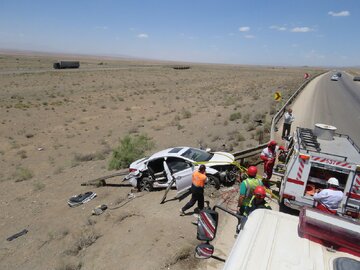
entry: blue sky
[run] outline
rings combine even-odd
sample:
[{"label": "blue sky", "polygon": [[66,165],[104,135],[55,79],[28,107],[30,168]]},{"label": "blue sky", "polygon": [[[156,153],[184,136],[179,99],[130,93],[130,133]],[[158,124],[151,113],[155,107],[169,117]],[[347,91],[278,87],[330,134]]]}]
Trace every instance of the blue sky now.
[{"label": "blue sky", "polygon": [[180,1],[164,0],[141,1],[137,0],[118,1],[102,0],[86,0],[36,1],[0,0],[0,49],[10,49],[115,56],[125,56],[154,59],[212,63],[307,66],[360,66],[360,0],[237,0],[184,0]]}]

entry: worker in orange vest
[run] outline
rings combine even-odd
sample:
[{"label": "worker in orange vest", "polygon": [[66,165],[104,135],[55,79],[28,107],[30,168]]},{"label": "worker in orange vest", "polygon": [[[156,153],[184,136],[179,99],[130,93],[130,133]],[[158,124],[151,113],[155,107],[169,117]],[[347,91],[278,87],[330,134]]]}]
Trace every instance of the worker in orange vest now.
[{"label": "worker in orange vest", "polygon": [[191,191],[192,195],[191,199],[184,207],[180,209],[180,215],[183,216],[185,215],[185,211],[192,207],[197,201],[198,203],[198,207],[199,211],[203,209],[204,207],[204,188],[207,177],[206,176],[206,166],[204,165],[200,165],[199,170],[194,172],[192,176],[192,182]]}]

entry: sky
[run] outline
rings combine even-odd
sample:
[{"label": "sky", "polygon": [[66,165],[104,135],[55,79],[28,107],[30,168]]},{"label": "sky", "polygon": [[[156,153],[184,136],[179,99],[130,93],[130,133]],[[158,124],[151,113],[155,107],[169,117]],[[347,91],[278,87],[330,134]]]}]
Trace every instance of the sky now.
[{"label": "sky", "polygon": [[0,49],[26,50],[43,52],[128,57],[191,62],[258,65],[304,66],[360,66],[360,0],[188,0],[75,0],[50,1],[46,0],[0,0]]}]

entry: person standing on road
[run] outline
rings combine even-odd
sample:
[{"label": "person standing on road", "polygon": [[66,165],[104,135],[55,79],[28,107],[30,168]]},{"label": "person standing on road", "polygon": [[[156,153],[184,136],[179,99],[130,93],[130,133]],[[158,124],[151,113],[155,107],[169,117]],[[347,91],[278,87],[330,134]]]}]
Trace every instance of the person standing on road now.
[{"label": "person standing on road", "polygon": [[290,135],[291,125],[295,118],[292,113],[292,109],[290,108],[285,112],[284,116],[284,120],[282,134],[282,140]]},{"label": "person standing on road", "polygon": [[328,213],[335,214],[337,213],[337,210],[342,200],[344,195],[342,191],[338,190],[339,184],[338,180],[336,178],[332,177],[327,181],[328,188],[324,189],[319,192],[315,193],[313,197],[317,204],[316,208],[323,211]]},{"label": "person standing on road", "polygon": [[261,180],[256,178],[257,172],[257,167],[253,166],[250,166],[247,171],[248,178],[243,181],[240,185],[240,194],[238,202],[238,212],[242,215],[243,215],[245,210],[249,205],[251,199],[253,195],[253,192],[257,186],[263,186],[263,184]]},{"label": "person standing on road", "polygon": [[264,162],[264,178],[263,176],[264,185],[269,188],[270,186],[270,182],[269,182],[272,176],[272,173],[276,158],[276,151],[277,143],[273,140],[271,140],[268,144],[268,146],[264,149],[263,150],[260,156],[260,157]]},{"label": "person standing on road", "polygon": [[180,209],[180,215],[183,216],[185,215],[185,211],[192,207],[196,202],[198,203],[198,207],[199,211],[203,209],[204,207],[204,188],[207,177],[206,176],[206,166],[202,164],[201,166],[200,164],[199,170],[194,172],[192,176],[192,183],[191,190],[192,196],[190,200],[184,207]]}]

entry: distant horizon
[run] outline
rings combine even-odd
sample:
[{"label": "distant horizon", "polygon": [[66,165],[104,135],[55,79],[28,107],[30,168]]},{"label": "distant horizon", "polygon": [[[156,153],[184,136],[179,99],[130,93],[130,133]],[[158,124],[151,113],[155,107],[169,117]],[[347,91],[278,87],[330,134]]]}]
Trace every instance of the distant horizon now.
[{"label": "distant horizon", "polygon": [[[148,58],[143,58],[134,56],[120,55],[107,55],[85,54],[73,53],[57,52],[53,52],[30,50],[21,50],[5,48],[0,48],[0,55],[4,55],[15,56],[19,55],[24,56],[36,56],[43,57],[47,56],[58,57],[66,57],[77,58],[75,57],[84,58],[89,58],[107,60],[114,61],[118,60],[135,61],[157,62],[172,63],[195,64],[206,65],[216,65],[239,66],[252,66],[275,67],[303,68],[356,68],[360,68],[360,64],[359,66],[317,66],[303,65],[299,66],[293,65],[280,65],[258,64],[235,64],[221,63],[199,62],[193,62],[177,60],[152,59]],[[57,60],[62,60],[61,58]]]},{"label": "distant horizon", "polygon": [[124,1],[104,0],[106,1],[86,0],[71,1],[65,0],[56,2],[43,0],[30,1],[24,0],[2,1],[0,12],[0,48],[30,51],[82,55],[89,55],[143,59],[179,62],[239,65],[287,66],[292,67],[308,66],[315,67],[356,67],[360,65],[360,38],[357,34],[360,28],[360,2],[356,0],[337,1],[319,0],[290,1],[286,0],[266,1],[225,0],[169,1],[165,0],[149,1],[142,0]]}]

